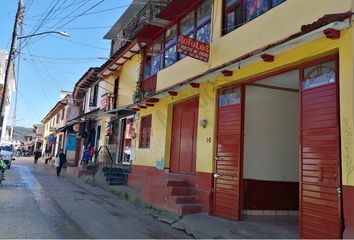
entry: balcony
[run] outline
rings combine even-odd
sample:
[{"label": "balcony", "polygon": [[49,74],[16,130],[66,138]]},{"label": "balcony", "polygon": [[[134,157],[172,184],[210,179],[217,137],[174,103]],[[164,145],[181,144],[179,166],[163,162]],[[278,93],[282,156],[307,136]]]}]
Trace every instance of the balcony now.
[{"label": "balcony", "polygon": [[149,0],[136,16],[134,16],[130,22],[118,33],[116,38],[112,40],[111,56],[113,56],[118,50],[124,46],[129,42],[133,41],[137,36],[140,30],[142,30],[146,25],[150,25],[159,30],[167,24],[169,23],[169,21],[155,17],[173,0]]}]

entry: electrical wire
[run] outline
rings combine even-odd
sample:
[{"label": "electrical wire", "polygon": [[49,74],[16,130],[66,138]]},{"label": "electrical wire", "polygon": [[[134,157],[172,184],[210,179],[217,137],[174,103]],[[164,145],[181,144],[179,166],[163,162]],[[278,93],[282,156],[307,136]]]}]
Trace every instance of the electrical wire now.
[{"label": "electrical wire", "polygon": [[[82,0],[78,2],[74,1],[74,3],[72,3],[64,7],[57,9],[58,10],[64,10],[69,8],[70,7],[86,1],[88,0]],[[29,16],[28,19],[30,19],[43,16],[47,13],[41,13],[43,14],[32,15],[34,16]]]},{"label": "electrical wire", "polygon": [[92,45],[85,43],[77,41],[71,40],[67,38],[62,38],[57,36],[53,36],[53,37],[65,40],[66,41],[74,43],[80,45],[86,46],[92,48],[105,50],[109,50],[109,48],[105,48],[97,46]]},{"label": "electrical wire", "polygon": [[[62,20],[70,18],[74,18],[84,16],[96,14],[106,12],[111,11],[122,8],[129,7],[129,5],[121,5],[123,6],[119,6],[107,9],[97,11],[83,14],[78,15],[74,16],[72,16],[64,18],[63,17],[61,18],[51,18],[47,20],[49,21],[58,20]],[[41,20],[39,19],[32,19],[35,20]],[[104,1],[106,0],[102,0]]]},{"label": "electrical wire", "polygon": [[[60,29],[65,30],[90,30],[101,29],[105,29],[112,28],[112,26],[88,26],[86,27],[64,27]],[[35,25],[28,24],[24,24],[22,25],[29,26],[33,26]],[[43,30],[50,30],[50,28],[46,28]]]},{"label": "electrical wire", "polygon": [[[48,102],[50,98],[55,101],[57,100],[51,92],[49,87],[41,80],[42,76],[39,71],[35,62],[32,63],[34,64],[30,64],[31,67],[34,71],[37,77],[36,79],[37,79],[42,89],[47,98]],[[30,50],[28,47],[28,51],[30,52]],[[46,91],[43,90],[48,90]],[[47,95],[48,94],[50,95]]]}]

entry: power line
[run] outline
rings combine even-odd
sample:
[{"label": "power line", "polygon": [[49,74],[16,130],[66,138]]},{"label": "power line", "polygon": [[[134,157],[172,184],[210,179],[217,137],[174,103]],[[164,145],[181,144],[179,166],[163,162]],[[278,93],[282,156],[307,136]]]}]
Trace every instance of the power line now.
[{"label": "power line", "polygon": [[25,99],[25,98],[21,93],[17,94],[23,99],[25,104],[31,112],[35,114],[35,116],[36,114],[38,118],[42,118],[41,117],[32,107],[33,106],[30,106],[27,99]]},{"label": "power line", "polygon": [[61,38],[57,36],[52,36],[54,37],[62,39],[66,41],[74,43],[80,45],[86,46],[92,48],[100,49],[105,50],[110,50],[107,48],[105,48],[97,46],[92,45],[85,43],[80,42],[68,39],[69,38]]},{"label": "power line", "polygon": [[[56,101],[56,99],[52,93],[51,92],[47,85],[46,86],[45,82],[42,82],[41,77],[42,77],[39,71],[38,70],[37,66],[35,61],[34,60],[33,64],[30,65],[34,71],[37,77],[37,79],[42,88],[43,91],[45,87],[47,91],[48,92],[44,91],[44,92],[47,97],[49,96],[52,97],[52,100]],[[27,50],[30,52],[30,49]],[[46,99],[49,100],[49,98]],[[48,93],[49,95],[46,94]]]},{"label": "power line", "polygon": [[[129,5],[121,5],[123,6],[119,6],[111,8],[98,11],[82,14],[74,16],[72,16],[64,18],[53,18],[47,19],[48,21],[57,20],[62,20],[70,18],[74,18],[84,16],[96,14],[106,12],[111,11],[122,8],[129,7]],[[42,20],[40,19],[33,19],[33,21],[36,20]],[[31,19],[30,21],[32,21]]]},{"label": "power line", "polygon": [[63,27],[68,24],[72,22],[83,15],[84,14],[93,9],[104,2],[106,0],[102,0],[96,4],[92,6],[88,9],[86,10],[82,13],[76,16],[72,19],[61,25],[59,28]]},{"label": "power line", "polygon": [[99,58],[97,57],[53,57],[37,55],[22,53],[22,55],[29,56],[41,59],[51,59],[59,61],[74,60],[99,60]]},{"label": "power line", "polygon": [[[109,26],[94,26],[90,27],[92,26],[82,27],[64,27],[60,29],[64,30],[88,30],[101,29],[105,29],[110,28],[113,26],[111,25]],[[28,24],[24,24],[22,25],[29,26],[33,26],[35,25]],[[44,28],[44,30],[50,30],[50,28]]]},{"label": "power line", "polygon": [[[67,9],[72,6],[76,5],[85,1],[86,1],[88,0],[83,0],[81,1],[72,3],[64,7],[56,9],[59,10],[63,10]],[[34,16],[29,16],[28,19],[29,19],[42,16],[46,14],[47,13],[41,13],[43,14],[32,15]]]}]

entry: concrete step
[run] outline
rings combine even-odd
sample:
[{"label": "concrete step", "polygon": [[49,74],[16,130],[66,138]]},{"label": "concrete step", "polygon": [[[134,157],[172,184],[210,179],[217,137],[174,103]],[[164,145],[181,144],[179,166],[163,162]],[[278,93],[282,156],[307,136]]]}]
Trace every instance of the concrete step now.
[{"label": "concrete step", "polygon": [[126,185],[126,183],[122,181],[115,181],[107,183],[111,186],[120,185]]},{"label": "concrete step", "polygon": [[194,213],[197,213],[202,211],[202,206],[201,204],[197,204],[193,203],[195,204],[178,204],[178,206],[180,209],[180,214],[183,215]]},{"label": "concrete step", "polygon": [[189,186],[189,182],[185,180],[167,180],[167,186],[170,187],[187,187]]},{"label": "concrete step", "polygon": [[185,196],[175,196],[176,205],[177,204],[183,204],[192,203],[196,203],[196,197],[193,195],[187,195]]},{"label": "concrete step", "polygon": [[172,196],[176,196],[183,195],[183,196],[190,195],[192,194],[192,190],[191,187],[172,187],[171,190],[171,194]]},{"label": "concrete step", "polygon": [[130,173],[131,169],[130,171],[130,168],[114,167],[112,168],[108,167],[104,167],[103,166],[102,171],[106,173],[109,172],[107,173],[112,172],[112,173],[114,172],[129,173]]},{"label": "concrete step", "polygon": [[124,180],[124,181],[128,178],[122,177],[106,177],[106,180],[107,182],[119,180]]},{"label": "concrete step", "polygon": [[97,166],[93,165],[89,165],[91,164],[87,165],[85,165],[84,164],[83,169],[90,171],[94,171],[97,170]]},{"label": "concrete step", "polygon": [[106,177],[115,177],[124,176],[128,176],[128,173],[116,172],[105,172],[104,175]]}]

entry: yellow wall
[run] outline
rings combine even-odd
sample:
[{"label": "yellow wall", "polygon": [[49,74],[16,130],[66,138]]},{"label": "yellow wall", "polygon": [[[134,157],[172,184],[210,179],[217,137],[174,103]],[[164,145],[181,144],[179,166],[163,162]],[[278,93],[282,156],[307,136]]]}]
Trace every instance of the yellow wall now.
[{"label": "yellow wall", "polygon": [[127,60],[124,64],[122,68],[115,72],[104,80],[106,83],[105,88],[113,94],[114,88],[115,79],[119,77],[119,82],[118,97],[117,106],[113,106],[116,108],[132,104],[132,95],[134,92],[136,87],[136,83],[139,78],[139,72],[141,61],[141,54],[135,54],[131,60]]},{"label": "yellow wall", "polygon": [[132,99],[132,95],[135,90],[136,86],[136,82],[138,81],[139,72],[141,61],[141,57],[139,54],[135,54],[132,58],[132,59],[125,62],[120,74],[119,83],[118,103],[118,107],[125,106],[133,103]]},{"label": "yellow wall", "polygon": [[340,105],[341,129],[342,171],[342,181],[344,185],[349,185],[354,186],[354,165],[353,161],[354,157],[354,144],[353,146],[354,138],[353,132],[354,126],[354,70],[353,72],[354,61],[353,42],[354,38],[353,31],[348,31],[343,33],[339,44],[340,72],[339,70],[340,82],[339,90],[340,92]]},{"label": "yellow wall", "polygon": [[239,28],[224,36],[221,36],[222,24],[222,0],[214,0],[214,5],[212,25],[212,35],[211,52],[209,62],[205,63],[188,57],[167,68],[160,71],[157,76],[157,90],[163,89],[167,87],[202,73],[209,69],[220,65],[259,48],[266,46],[300,31],[302,25],[310,24],[327,14],[351,11],[352,0],[288,0],[255,19],[245,24]]},{"label": "yellow wall", "polygon": [[[316,40],[277,55],[274,62],[268,63],[262,61],[243,67],[235,71],[233,77],[226,77],[220,76],[211,78],[206,82],[202,83],[200,89],[194,89],[188,86],[179,92],[177,97],[168,96],[163,98],[152,108],[141,110],[140,117],[152,113],[152,122],[151,145],[149,149],[142,149],[136,148],[136,159],[133,164],[149,166],[156,166],[156,160],[163,158],[165,161],[165,167],[169,166],[170,154],[170,148],[169,150],[172,116],[172,104],[200,94],[199,120],[205,118],[209,122],[205,130],[198,125],[197,155],[197,171],[204,172],[213,172],[214,164],[215,135],[216,97],[217,89],[228,84],[234,83],[277,70],[297,65],[322,56],[339,53],[340,61],[340,102],[342,138],[342,150],[347,145],[348,152],[342,152],[343,177],[343,183],[346,184],[354,185],[354,177],[352,172],[345,174],[345,167],[348,170],[353,169],[353,127],[353,109],[354,105],[353,98],[354,80],[353,65],[353,50],[352,43],[354,38],[352,28],[341,32],[341,38],[337,40],[332,40],[324,38]],[[213,143],[207,143],[208,137],[211,137]],[[169,81],[170,77],[164,80]],[[139,132],[139,125],[136,130]]]}]

